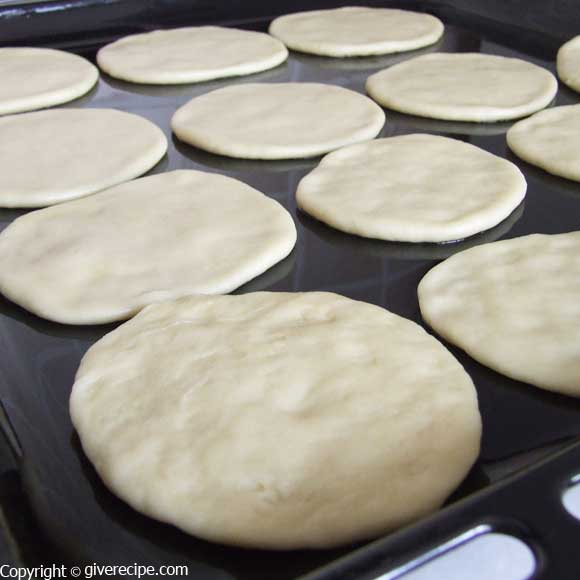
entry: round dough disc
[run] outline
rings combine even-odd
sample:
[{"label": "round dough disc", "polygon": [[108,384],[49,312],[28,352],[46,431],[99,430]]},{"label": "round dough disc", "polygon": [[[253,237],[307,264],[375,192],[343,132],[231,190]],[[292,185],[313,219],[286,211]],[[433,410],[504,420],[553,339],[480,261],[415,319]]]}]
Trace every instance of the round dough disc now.
[{"label": "round dough disc", "polygon": [[280,39],[288,47],[297,51],[319,55],[337,57],[344,57],[376,55],[413,50],[433,44],[443,35],[444,26],[440,20],[428,14],[394,9],[361,7],[344,7],[342,8],[303,12],[282,16],[274,20],[269,27],[269,33]]},{"label": "round dough disc", "polygon": [[395,65],[369,77],[365,86],[371,97],[385,107],[408,114],[445,120],[491,122],[523,117],[547,106],[555,97],[557,90],[557,81],[551,73],[538,66],[519,59],[476,53],[434,53],[420,56]]},{"label": "round dough disc", "polygon": [[235,85],[216,90],[194,98],[175,112],[171,122],[172,129],[179,139],[197,147],[217,154],[248,159],[281,159],[310,157],[322,154],[346,145],[374,138],[381,130],[385,120],[384,112],[368,98],[356,92],[337,86],[314,83],[267,83]]},{"label": "round dough disc", "polygon": [[74,54],[58,50],[39,48],[22,48],[9,47],[0,49],[0,115],[23,112],[52,106],[71,101],[85,94],[95,85],[99,76],[98,69],[86,59]]},{"label": "round dough disc", "polygon": [[296,196],[299,207],[321,221],[346,232],[366,237],[409,242],[437,242],[461,239],[491,228],[509,216],[524,198],[526,190],[525,178],[514,164],[472,145],[454,139],[424,134],[415,134],[376,140],[341,149],[326,156],[317,167],[299,182]]},{"label": "round dough disc", "polygon": [[59,109],[9,116],[0,118],[0,207],[36,207],[56,204],[68,200],[85,196],[141,175],[153,167],[163,156],[167,149],[167,139],[157,126],[140,116],[110,109]]},{"label": "round dough disc", "polygon": [[550,235],[538,234],[482,245],[457,254],[432,269],[421,281],[418,292],[421,311],[425,321],[447,340],[457,345],[481,363],[512,378],[546,389],[580,397],[580,310],[578,298],[580,294],[580,231],[566,234]]},{"label": "round dough disc", "polygon": [[205,81],[218,78],[245,75],[270,69],[284,62],[288,56],[288,51],[281,42],[265,33],[213,26],[179,28],[170,30],[159,30],[125,37],[101,48],[97,55],[98,66],[105,72],[114,77],[136,83],[159,84],[179,84]]},{"label": "round dough disc", "polygon": [[268,269],[290,253],[296,241],[296,230],[290,214],[278,203],[240,181],[220,175],[194,171],[174,171],[132,181],[87,198],[30,213],[17,219],[0,234],[0,290],[7,298],[42,317],[59,322],[74,324],[97,324],[128,318],[150,303],[196,293],[207,294],[230,292]]},{"label": "round dough disc", "polygon": [[561,81],[574,90],[580,92],[580,35],[563,44],[557,53],[557,73]]},{"label": "round dough disc", "polygon": [[250,547],[280,549],[328,547],[380,534],[434,511],[465,476],[478,455],[481,425],[475,390],[468,375],[448,351],[418,325],[378,307],[328,293],[255,293],[237,296],[193,297],[151,306],[95,344],[83,358],[71,394],[70,411],[85,452],[108,487],[138,511],[208,540]]},{"label": "round dough disc", "polygon": [[513,125],[507,133],[507,142],[511,150],[519,157],[527,162],[537,166],[552,174],[580,182],[580,105],[571,105],[552,108],[538,113]]}]

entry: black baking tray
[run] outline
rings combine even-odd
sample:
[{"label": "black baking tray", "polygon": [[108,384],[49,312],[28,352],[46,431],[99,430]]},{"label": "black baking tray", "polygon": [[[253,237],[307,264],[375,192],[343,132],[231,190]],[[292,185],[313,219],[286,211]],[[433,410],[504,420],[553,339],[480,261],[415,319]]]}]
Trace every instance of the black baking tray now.
[{"label": "black baking tray", "polygon": [[[484,424],[481,457],[445,508],[433,516],[374,542],[332,550],[277,552],[240,549],[208,543],[136,513],[106,489],[83,454],[68,414],[68,399],[76,369],[86,349],[116,325],[75,327],[43,321],[0,297],[0,398],[3,407],[0,422],[12,453],[12,469],[22,483],[24,501],[36,524],[38,545],[47,541],[53,562],[154,565],[187,563],[190,577],[209,580],[377,578],[471,527],[481,524],[521,536],[534,549],[538,562],[537,577],[565,580],[580,578],[580,562],[573,546],[580,547],[580,525],[564,512],[559,499],[566,484],[580,469],[580,400],[543,391],[507,378],[486,368],[448,344],[475,382]],[[506,148],[505,133],[511,124],[446,123],[388,112],[382,136],[421,132],[450,135],[510,159],[521,167],[529,184],[525,201],[503,224],[472,238],[450,244],[402,244],[363,239],[336,231],[297,211],[294,196],[298,182],[320,159],[267,162],[236,160],[212,155],[183,144],[173,138],[168,125],[173,111],[192,97],[229,84],[251,82],[315,81],[340,85],[362,92],[369,74],[412,56],[432,51],[479,52],[519,57],[554,71],[555,51],[572,25],[580,25],[580,16],[571,7],[560,32],[548,27],[542,32],[541,18],[506,10],[522,2],[504,2],[503,8],[482,13],[475,3],[406,2],[404,6],[431,11],[446,21],[446,33],[438,45],[403,55],[337,60],[292,53],[287,63],[269,71],[237,79],[168,87],[132,85],[104,76],[90,93],[65,107],[108,107],[138,113],[159,125],[169,138],[169,153],[150,173],[190,167],[225,174],[244,181],[279,201],[292,213],[298,228],[298,245],[288,258],[236,292],[260,290],[291,291],[325,290],[377,304],[421,324],[416,289],[421,277],[443,258],[476,244],[538,232],[555,233],[580,230],[580,185],[550,176],[516,159]],[[211,22],[266,30],[273,8],[262,3],[190,2],[186,12],[183,2],[141,2],[141,11],[133,0],[103,2],[79,1],[0,8],[1,44],[32,44],[70,49],[94,60],[97,47],[123,33],[160,27]],[[580,103],[580,96],[561,85],[555,105]],[[26,211],[0,209],[0,230]],[[276,13],[307,7],[304,2],[276,4]],[[340,3],[307,3],[310,8]],[[373,5],[397,5],[401,3],[366,2]],[[545,22],[556,17],[547,11]]]}]

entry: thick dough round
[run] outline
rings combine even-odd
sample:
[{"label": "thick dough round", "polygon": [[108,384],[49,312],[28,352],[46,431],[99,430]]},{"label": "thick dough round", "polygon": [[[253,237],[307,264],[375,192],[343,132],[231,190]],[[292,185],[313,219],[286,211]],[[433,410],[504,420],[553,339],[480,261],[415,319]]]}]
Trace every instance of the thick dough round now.
[{"label": "thick dough round", "polygon": [[111,76],[130,82],[152,84],[179,84],[200,82],[218,78],[246,75],[270,69],[284,62],[288,56],[288,51],[281,42],[264,33],[214,26],[199,26],[155,31],[128,36],[102,47],[97,54],[97,61],[100,68]]},{"label": "thick dough round", "polygon": [[455,255],[431,270],[420,283],[418,292],[421,311],[425,321],[447,340],[457,345],[481,363],[512,378],[549,390],[575,396],[580,396],[580,294],[580,231],[565,234],[551,235],[536,234],[475,247]]},{"label": "thick dough round", "polygon": [[535,112],[551,103],[557,92],[557,80],[549,71],[523,60],[478,53],[435,53],[417,57],[392,66],[369,77],[366,86],[369,95],[383,106],[408,114],[445,120],[491,122],[519,118]]},{"label": "thick dough round", "polygon": [[197,147],[217,154],[240,158],[255,159],[282,159],[310,157],[326,153],[337,148],[376,137],[382,128],[385,120],[384,112],[368,98],[356,92],[337,86],[314,83],[266,83],[262,84],[243,84],[219,89],[192,99],[175,113],[171,122],[172,129],[179,139]]},{"label": "thick dough round", "polygon": [[98,69],[87,60],[75,54],[53,49],[5,47],[0,49],[0,115],[23,112],[57,105],[71,101],[85,94],[95,85],[99,76]]},{"label": "thick dough round", "polygon": [[265,271],[288,255],[296,243],[296,230],[291,216],[280,204],[240,181],[216,174],[183,170],[141,178],[87,198],[30,213],[17,219],[0,234],[0,291],[9,299],[41,317],[68,324],[98,324],[128,318],[148,304],[195,293],[206,294],[230,292]]},{"label": "thick dough round", "polygon": [[432,15],[395,9],[362,7],[345,7],[341,8],[294,13],[276,18],[269,27],[269,33],[280,39],[289,48],[297,51],[319,55],[337,57],[367,56],[408,51],[424,47],[433,44],[442,36],[444,27],[441,21]]},{"label": "thick dough round", "polygon": [[575,91],[580,92],[580,35],[573,38],[561,46],[557,55],[557,74],[562,82]]},{"label": "thick dough round", "polygon": [[571,105],[552,108],[538,113],[513,125],[507,133],[507,143],[511,150],[519,157],[527,162],[537,166],[552,174],[580,182],[580,105]]},{"label": "thick dough round", "polygon": [[509,216],[525,197],[526,179],[515,165],[472,145],[450,138],[424,134],[413,134],[377,140],[344,148],[327,155],[315,169],[300,181],[296,194],[298,206],[316,218],[340,230],[365,237],[408,242],[436,242],[462,239],[493,227]]},{"label": "thick dough round", "polygon": [[35,207],[51,205],[88,195],[139,176],[153,167],[164,155],[167,149],[167,139],[159,128],[148,120],[136,115],[111,109],[61,109],[28,113],[0,118],[0,207]]},{"label": "thick dough round", "polygon": [[250,547],[274,549],[323,548],[374,536],[422,517],[438,508],[469,471],[479,451],[481,425],[475,389],[468,375],[448,351],[418,325],[381,308],[328,293],[256,293],[237,296],[193,297],[151,306],[89,348],[78,371],[70,400],[71,416],[85,452],[108,487],[138,511],[208,540]]}]

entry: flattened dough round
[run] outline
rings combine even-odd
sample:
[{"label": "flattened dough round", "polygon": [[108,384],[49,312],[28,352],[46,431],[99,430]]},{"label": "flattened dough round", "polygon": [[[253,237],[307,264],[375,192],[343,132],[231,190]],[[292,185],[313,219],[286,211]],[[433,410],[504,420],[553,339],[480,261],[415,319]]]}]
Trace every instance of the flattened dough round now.
[{"label": "flattened dough round", "polygon": [[571,105],[552,108],[538,113],[513,125],[507,133],[507,142],[511,150],[519,157],[527,162],[537,166],[552,174],[580,182],[580,105]]},{"label": "flattened dough round", "polygon": [[256,293],[237,296],[193,297],[151,306],[95,344],[83,358],[72,391],[69,410],[85,451],[108,487],[138,511],[208,540],[251,547],[282,549],[328,547],[376,535],[416,519],[436,509],[467,474],[478,453],[481,427],[475,390],[469,377],[450,353],[416,324],[380,308],[333,294],[317,293]]},{"label": "flattened dough round", "polygon": [[321,221],[346,232],[370,238],[412,242],[437,242],[461,239],[491,228],[509,216],[524,198],[526,190],[525,178],[514,164],[472,145],[454,139],[424,134],[415,134],[376,140],[344,148],[327,155],[315,169],[300,181],[296,196],[299,207]]},{"label": "flattened dough round", "polygon": [[111,76],[135,83],[158,84],[178,84],[200,82],[218,78],[245,75],[273,68],[287,59],[288,51],[281,42],[264,33],[214,26],[199,26],[155,31],[127,36],[101,48],[96,57],[100,68]]},{"label": "flattened dough round", "polygon": [[368,77],[366,88],[371,97],[384,106],[400,112],[426,117],[447,120],[482,122],[491,122],[519,118],[535,112],[547,106],[555,97],[557,90],[557,80],[550,72],[538,66],[519,59],[476,53],[435,53],[420,56],[395,65]]},{"label": "flattened dough round", "polygon": [[573,38],[560,47],[557,56],[557,73],[561,81],[575,91],[580,92],[580,35]]},{"label": "flattened dough round", "polygon": [[296,230],[290,214],[277,202],[238,180],[215,174],[184,170],[144,177],[87,198],[30,213],[17,219],[0,234],[0,290],[7,298],[40,316],[54,321],[72,324],[97,324],[128,318],[150,303],[196,293],[207,294],[230,292],[265,271],[290,253],[296,241]]},{"label": "flattened dough round", "polygon": [[39,48],[25,48],[8,47],[0,49],[0,115],[23,112],[57,105],[71,101],[85,94],[95,85],[99,76],[98,69],[86,59],[74,54],[58,50]]},{"label": "flattened dough round", "polygon": [[137,177],[152,168],[163,156],[167,149],[167,141],[161,129],[146,119],[136,115],[111,109],[60,109],[28,113],[0,118],[0,207],[35,207],[51,205],[88,195],[117,184]]},{"label": "flattened dough round", "polygon": [[218,154],[233,157],[253,159],[281,159],[310,157],[322,154],[346,145],[374,138],[381,130],[385,120],[384,112],[368,98],[356,92],[337,86],[314,83],[269,83],[265,84],[243,84],[219,89],[192,99],[175,113],[171,122],[172,128],[179,139],[197,147]]},{"label": "flattened dough round", "polygon": [[444,26],[440,20],[428,14],[385,8],[355,7],[342,8],[295,13],[276,18],[269,27],[269,33],[280,39],[288,47],[297,51],[326,56],[341,57],[376,55],[413,50],[433,44],[443,35]]},{"label": "flattened dough round", "polygon": [[443,337],[461,348],[481,363],[512,378],[549,390],[575,396],[580,396],[580,292],[580,231],[556,235],[533,235],[482,245],[457,254],[432,269],[421,281],[418,292],[421,311],[424,319]]}]

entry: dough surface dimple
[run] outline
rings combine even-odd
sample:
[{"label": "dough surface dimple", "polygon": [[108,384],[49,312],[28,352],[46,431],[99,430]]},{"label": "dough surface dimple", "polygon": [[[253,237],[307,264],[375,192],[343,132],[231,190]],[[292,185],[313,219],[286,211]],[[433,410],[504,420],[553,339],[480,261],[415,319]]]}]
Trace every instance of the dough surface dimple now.
[{"label": "dough surface dimple", "polygon": [[164,84],[177,84],[207,81],[212,79],[251,74],[273,68],[287,59],[288,51],[280,41],[264,33],[216,26],[199,26],[155,31],[127,36],[100,49],[97,55],[98,66],[111,76],[135,83]]},{"label": "dough surface dimple", "polygon": [[488,122],[514,119],[534,113],[550,104],[557,92],[557,81],[551,73],[543,68],[519,59],[476,53],[434,53],[420,56],[392,66],[369,77],[366,86],[368,94],[383,106],[408,114],[446,120]]},{"label": "dough surface dimple", "polygon": [[519,157],[527,162],[537,166],[552,174],[580,182],[580,105],[571,105],[552,108],[538,113],[513,125],[507,133],[507,143],[511,150]]},{"label": "dough surface dimple", "polygon": [[557,73],[561,81],[575,91],[580,92],[580,35],[573,38],[560,47],[557,56]]},{"label": "dough surface dimple", "polygon": [[458,240],[491,228],[506,218],[523,200],[526,190],[525,178],[514,164],[474,146],[454,139],[424,134],[414,134],[376,140],[351,146],[329,154],[321,161],[320,165],[300,181],[296,194],[299,207],[321,221],[346,232],[366,237],[409,242],[434,242]]},{"label": "dough surface dimple", "polygon": [[138,511],[211,541],[253,547],[279,549],[327,547],[374,536],[435,511],[465,476],[479,452],[481,425],[475,389],[462,367],[439,342],[414,323],[375,306],[331,294],[317,293],[255,293],[236,296],[196,296],[151,306],[95,344],[84,357],[76,377],[70,400],[71,415],[85,452],[109,488]]},{"label": "dough surface dimple", "polygon": [[213,153],[234,157],[254,159],[281,159],[310,157],[322,154],[346,145],[374,138],[381,130],[385,120],[384,111],[367,97],[353,91],[337,86],[314,83],[291,83],[244,84],[222,88],[192,99],[175,113],[171,122],[172,129],[180,140]]},{"label": "dough surface dimple", "polygon": [[0,118],[0,207],[36,207],[50,205],[88,195],[139,176],[153,167],[163,156],[167,149],[167,141],[161,129],[146,119],[130,113],[109,109],[74,109],[70,108],[35,112],[8,116]]},{"label": "dough surface dimple", "polygon": [[384,8],[354,7],[344,7],[334,9],[303,12],[282,16],[272,21],[269,30],[270,34],[278,38],[290,48],[302,52],[326,56],[345,57],[386,54],[413,50],[433,44],[442,36],[444,27],[440,20],[432,15],[408,11]]},{"label": "dough surface dimple", "polygon": [[182,170],[141,178],[87,198],[30,213],[17,219],[0,234],[0,290],[6,297],[34,313],[47,319],[70,324],[97,324],[128,318],[148,304],[195,293],[206,294],[230,292],[262,273],[288,255],[296,243],[296,230],[291,216],[280,204],[240,181],[224,176],[196,171]]},{"label": "dough surface dimple", "polygon": [[487,244],[457,254],[432,269],[421,281],[418,292],[421,311],[424,319],[443,337],[461,348],[481,363],[512,378],[549,390],[580,397],[580,302],[580,231],[565,234],[551,235],[536,234]]},{"label": "dough surface dimple", "polygon": [[85,94],[95,85],[99,76],[98,69],[87,60],[75,54],[53,49],[5,47],[0,49],[0,115],[24,112],[54,106],[71,101]]}]

